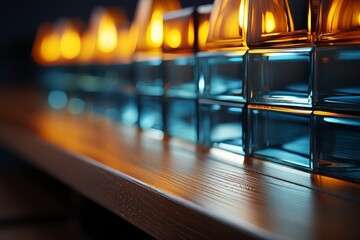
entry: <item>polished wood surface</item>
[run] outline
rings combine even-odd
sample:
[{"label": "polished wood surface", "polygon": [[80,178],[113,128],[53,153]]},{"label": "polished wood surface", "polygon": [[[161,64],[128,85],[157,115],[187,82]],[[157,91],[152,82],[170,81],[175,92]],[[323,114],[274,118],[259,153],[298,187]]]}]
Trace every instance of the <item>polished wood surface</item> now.
[{"label": "polished wood surface", "polygon": [[134,128],[124,127],[105,119],[84,114],[80,116],[72,116],[65,111],[53,111],[46,106],[46,100],[41,93],[30,89],[3,91],[0,97],[0,143],[18,152],[26,157],[35,165],[137,226],[159,239],[179,238],[192,239],[237,239],[241,238],[292,239],[357,239],[360,235],[359,221],[360,207],[360,188],[359,184],[303,172],[255,159],[249,159],[215,149],[207,149],[183,141],[142,132]]}]

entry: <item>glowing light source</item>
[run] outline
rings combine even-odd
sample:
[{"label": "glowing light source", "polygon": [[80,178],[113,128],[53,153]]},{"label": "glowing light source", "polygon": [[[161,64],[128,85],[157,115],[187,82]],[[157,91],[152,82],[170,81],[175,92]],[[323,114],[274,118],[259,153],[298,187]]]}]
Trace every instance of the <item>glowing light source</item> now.
[{"label": "glowing light source", "polygon": [[172,48],[176,48],[180,46],[181,42],[181,32],[177,29],[173,29],[169,31],[166,36],[166,44]]},{"label": "glowing light source", "polygon": [[198,44],[200,49],[204,49],[206,45],[207,38],[210,25],[208,20],[205,20],[199,24],[198,31]]},{"label": "glowing light source", "polygon": [[118,39],[117,38],[117,31],[114,20],[111,16],[104,14],[105,15],[101,17],[99,22],[98,29],[97,46],[99,50],[105,53],[109,53],[113,51],[116,48]]},{"label": "glowing light source", "polygon": [[45,36],[44,37],[41,42],[40,47],[40,59],[48,63],[53,62],[59,59],[61,54],[60,51],[59,47],[60,43],[60,38],[56,32],[51,32]]},{"label": "glowing light source", "polygon": [[242,30],[244,28],[245,12],[245,0],[241,0],[241,1],[239,9],[239,25]]},{"label": "glowing light source", "polygon": [[163,41],[163,13],[181,8],[178,0],[140,0],[137,6],[134,20],[131,26],[130,34],[132,37],[132,41],[136,43],[136,52],[146,52],[157,53],[161,52],[161,48]]},{"label": "glowing light source", "polygon": [[266,11],[265,16],[264,22],[265,24],[265,31],[266,33],[270,33],[274,31],[275,29],[275,19],[273,13],[269,11]]},{"label": "glowing light source", "polygon": [[150,28],[150,39],[149,43],[154,47],[156,48],[160,47],[163,41],[163,27],[162,12],[160,11],[154,11],[151,19]]},{"label": "glowing light source", "polygon": [[61,37],[60,44],[60,51],[63,57],[66,59],[70,60],[75,58],[79,55],[81,48],[81,40],[78,32],[73,29],[70,27],[66,29],[65,28]]}]

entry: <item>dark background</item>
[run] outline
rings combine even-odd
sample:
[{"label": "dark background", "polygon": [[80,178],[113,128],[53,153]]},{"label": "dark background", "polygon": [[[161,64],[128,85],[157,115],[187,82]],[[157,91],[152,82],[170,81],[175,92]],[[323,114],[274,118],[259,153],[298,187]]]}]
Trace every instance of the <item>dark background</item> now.
[{"label": "dark background", "polygon": [[[0,35],[0,85],[7,85],[15,83],[30,83],[34,82],[34,77],[36,70],[36,65],[31,58],[31,50],[37,28],[43,21],[55,21],[60,18],[65,17],[75,17],[87,22],[92,10],[97,6],[122,6],[127,13],[130,21],[133,17],[137,2],[136,0],[56,0],[6,0],[1,3],[0,12],[0,22],[1,26]],[[212,0],[180,0],[183,7],[212,3]]]}]

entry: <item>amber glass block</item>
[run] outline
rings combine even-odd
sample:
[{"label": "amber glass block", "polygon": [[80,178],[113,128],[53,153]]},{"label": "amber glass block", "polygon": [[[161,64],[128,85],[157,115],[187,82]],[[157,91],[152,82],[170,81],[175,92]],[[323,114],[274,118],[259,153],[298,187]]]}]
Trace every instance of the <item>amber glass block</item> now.
[{"label": "amber glass block", "polygon": [[164,52],[194,52],[195,41],[194,18],[195,10],[193,7],[184,9],[168,12],[163,15],[163,29],[164,29],[163,33],[164,39],[162,47]]},{"label": "amber glass block", "polygon": [[268,0],[270,1],[248,1],[247,7],[248,14],[247,27],[245,28],[247,45],[251,46],[254,45],[267,45],[269,44],[274,45],[291,44],[296,43],[307,42],[310,40],[311,30],[311,20],[310,1]]},{"label": "amber glass block", "polygon": [[207,42],[207,46],[210,48],[231,47],[236,47],[243,46],[243,31],[244,21],[243,23],[245,12],[244,1],[236,0],[215,0],[214,4],[214,8],[211,14],[210,19],[210,25]]},{"label": "amber glass block", "polygon": [[309,0],[303,1],[273,0],[264,1],[250,0],[216,0],[214,6],[214,10],[211,15],[210,22],[210,27],[208,39],[208,46],[212,48],[215,47],[253,46],[266,45],[275,45],[291,44],[305,42],[309,42],[311,37],[311,5]]},{"label": "amber glass block", "polygon": [[132,26],[131,33],[135,42],[136,40],[136,51],[142,51],[149,52],[147,51],[161,52],[161,48],[163,41],[163,13],[169,11],[175,10],[180,8],[180,3],[176,0],[140,0],[138,4],[136,9],[135,16]]},{"label": "amber glass block", "polygon": [[[118,26],[123,25],[127,23],[127,17],[125,13],[122,9],[113,7],[113,8],[98,7],[94,9],[91,15],[90,22],[86,33],[87,34],[83,36],[84,46],[82,53],[86,56],[82,56],[84,62],[88,57],[88,62],[94,62],[102,64],[110,64],[115,62],[117,58],[117,51],[119,44]],[[87,43],[87,46],[84,45]]]},{"label": "amber glass block", "polygon": [[203,5],[196,8],[192,7],[168,12],[163,15],[164,40],[162,45],[164,53],[187,52],[193,52],[199,50],[206,50],[206,40],[208,35],[209,27],[209,22],[210,14],[212,9],[212,5]]},{"label": "amber glass block", "polygon": [[73,19],[60,19],[55,23],[45,22],[39,27],[32,51],[32,54],[35,61],[42,65],[57,65],[72,64],[76,63],[76,62],[81,50],[81,36],[82,24],[79,20]]},{"label": "amber glass block", "polygon": [[336,43],[360,43],[360,1],[356,0],[322,0],[320,7],[320,12],[318,20],[318,30],[317,28],[318,39],[317,39],[319,43],[329,43],[327,42]]}]

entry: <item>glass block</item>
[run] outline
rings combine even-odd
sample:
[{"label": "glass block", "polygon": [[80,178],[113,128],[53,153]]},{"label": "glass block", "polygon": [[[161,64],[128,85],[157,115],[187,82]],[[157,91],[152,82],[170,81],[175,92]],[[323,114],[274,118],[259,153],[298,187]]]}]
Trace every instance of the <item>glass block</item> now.
[{"label": "glass block", "polygon": [[279,0],[269,0],[265,1],[251,0],[215,0],[214,5],[214,9],[211,14],[210,21],[210,27],[208,39],[208,47],[213,48],[251,46],[279,45],[305,43],[310,42],[311,30],[311,21],[310,0],[297,1]]},{"label": "glass block", "polygon": [[236,51],[232,52],[206,53],[199,53],[199,78],[198,83],[199,93],[201,97],[222,100],[241,102],[246,102],[246,61],[246,51]]},{"label": "glass block", "polygon": [[251,155],[266,160],[275,161],[284,164],[290,165],[301,168],[308,169],[312,169],[311,154],[311,110],[304,110],[254,105],[249,105],[250,139]]},{"label": "glass block", "polygon": [[140,0],[137,5],[134,18],[132,24],[131,29],[133,33],[132,39],[137,43],[136,48],[136,52],[147,52],[151,51],[156,52],[161,52],[161,48],[163,41],[163,13],[181,8],[180,2],[177,0],[163,1],[165,0]]},{"label": "glass block", "polygon": [[164,93],[164,86],[162,72],[162,62],[161,58],[154,58],[144,61],[138,61],[134,63],[134,78],[136,81],[136,87],[139,94],[155,96],[162,96]]},{"label": "glass block", "polygon": [[360,115],[351,115],[325,112],[315,111],[316,133],[316,146],[315,157],[318,171],[324,173],[338,177],[348,178],[349,179],[359,181],[360,179]]},{"label": "glass block", "polygon": [[212,10],[212,4],[207,5],[200,5],[202,6],[184,8],[177,10],[167,12],[163,14],[163,28],[164,40],[162,46],[163,52],[167,53],[171,53],[178,52],[178,53],[193,52],[200,50],[206,50],[206,41],[208,33],[209,27],[209,22],[210,14]]},{"label": "glass block", "polygon": [[179,97],[194,98],[197,96],[197,90],[195,72],[195,62],[196,62],[195,58],[192,54],[191,56],[187,57],[180,56],[176,58],[169,60],[164,60],[164,80],[166,84],[167,88],[166,95],[174,97],[175,96]]},{"label": "glass block", "polygon": [[164,111],[162,110],[164,109],[163,104],[162,97],[148,96],[138,96],[139,100],[138,102],[139,112],[139,125],[141,129],[146,130],[151,129],[162,130],[164,129],[163,124],[163,115]]},{"label": "glass block", "polygon": [[253,103],[268,104],[311,107],[312,105],[313,62],[313,48],[288,48],[286,49],[269,49],[249,50],[249,63],[248,61],[249,70],[248,74],[249,80],[249,102]]},{"label": "glass block", "polygon": [[360,1],[354,0],[321,0],[320,8],[317,26],[317,40],[319,44],[332,44],[345,43],[360,44]]},{"label": "glass block", "polygon": [[167,133],[171,136],[176,137],[193,142],[197,142],[197,99],[189,99],[173,98],[169,98],[167,106]]},{"label": "glass block", "polygon": [[229,103],[225,102],[200,99],[199,102],[199,143],[208,146],[212,146],[233,152],[244,155],[247,153],[246,148],[246,108],[244,104]]},{"label": "glass block", "polygon": [[360,65],[360,45],[347,45],[345,46],[334,46],[324,47],[326,46],[317,47],[316,52],[316,77],[315,92],[316,105],[321,108],[332,109],[360,111],[360,93],[359,74],[358,70]]}]

